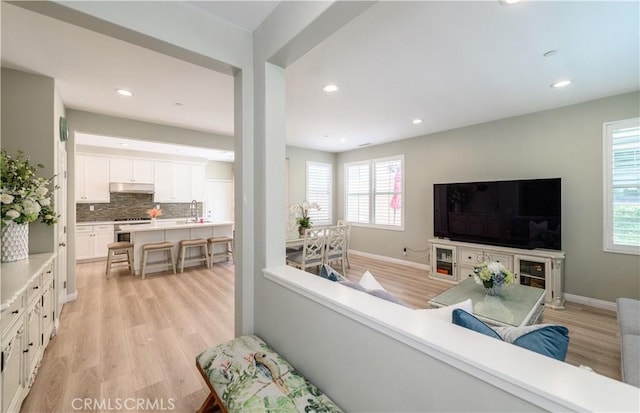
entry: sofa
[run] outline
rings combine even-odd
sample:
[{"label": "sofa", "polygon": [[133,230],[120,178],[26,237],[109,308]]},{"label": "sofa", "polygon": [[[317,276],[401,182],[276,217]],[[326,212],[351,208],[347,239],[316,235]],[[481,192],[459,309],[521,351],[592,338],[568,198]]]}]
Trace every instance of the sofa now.
[{"label": "sofa", "polygon": [[624,382],[640,388],[640,300],[628,298],[617,298],[617,318],[621,339],[621,375]]}]

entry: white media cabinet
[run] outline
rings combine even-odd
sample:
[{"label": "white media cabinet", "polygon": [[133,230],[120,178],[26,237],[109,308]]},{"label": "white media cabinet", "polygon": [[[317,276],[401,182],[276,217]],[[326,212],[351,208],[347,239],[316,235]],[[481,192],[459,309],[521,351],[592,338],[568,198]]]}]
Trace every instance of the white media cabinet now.
[{"label": "white media cabinet", "polygon": [[515,280],[518,284],[546,289],[545,306],[555,309],[564,309],[563,278],[563,267],[565,256],[564,251],[539,249],[521,249],[453,241],[446,239],[430,239],[430,278],[441,279],[457,283],[473,275],[473,268],[483,262],[500,262],[514,274]]}]

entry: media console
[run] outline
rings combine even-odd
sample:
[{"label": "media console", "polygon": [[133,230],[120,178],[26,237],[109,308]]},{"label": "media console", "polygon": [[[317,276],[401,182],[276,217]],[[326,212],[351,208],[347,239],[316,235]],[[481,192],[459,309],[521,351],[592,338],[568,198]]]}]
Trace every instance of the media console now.
[{"label": "media console", "polygon": [[546,306],[555,309],[564,309],[563,280],[563,268],[565,256],[565,251],[541,249],[523,249],[462,242],[434,238],[429,240],[430,250],[430,278],[447,280],[456,283],[473,276],[474,267],[485,261],[490,262],[500,262],[508,269],[513,272],[516,283],[546,290],[545,301]]}]

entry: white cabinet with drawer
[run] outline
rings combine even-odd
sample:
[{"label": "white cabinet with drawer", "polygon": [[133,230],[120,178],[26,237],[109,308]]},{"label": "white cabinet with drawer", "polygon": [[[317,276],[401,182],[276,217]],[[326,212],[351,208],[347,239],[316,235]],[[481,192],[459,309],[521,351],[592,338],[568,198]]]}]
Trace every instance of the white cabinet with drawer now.
[{"label": "white cabinet with drawer", "polygon": [[76,259],[80,260],[99,259],[106,258],[108,250],[107,245],[114,241],[114,224],[90,225],[77,224],[76,229]]},{"label": "white cabinet with drawer", "polygon": [[1,326],[0,344],[1,356],[1,412],[18,412],[34,381],[46,347],[53,332],[55,317],[56,299],[54,277],[55,253],[31,254],[27,260],[2,264],[1,268],[2,274],[11,274],[11,277],[2,277],[2,309],[0,314]]},{"label": "white cabinet with drawer", "polygon": [[430,277],[455,281],[461,281],[474,275],[474,267],[484,262],[500,262],[509,270],[513,272],[516,283],[546,290],[545,304],[552,308],[563,308],[564,303],[563,288],[563,277],[562,272],[565,255],[563,251],[536,249],[528,250],[506,247],[460,242],[443,239],[429,239],[432,251],[430,264],[431,268]]}]

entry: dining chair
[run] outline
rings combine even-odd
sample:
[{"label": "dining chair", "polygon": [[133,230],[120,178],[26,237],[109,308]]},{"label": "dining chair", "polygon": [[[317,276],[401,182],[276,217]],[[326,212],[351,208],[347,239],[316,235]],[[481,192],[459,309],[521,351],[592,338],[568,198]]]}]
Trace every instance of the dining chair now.
[{"label": "dining chair", "polygon": [[333,226],[326,229],[327,235],[325,258],[325,263],[331,266],[333,262],[340,261],[343,275],[347,272],[345,267],[347,250],[346,246],[347,244],[347,239],[348,227],[344,225],[341,226]]},{"label": "dining chair", "polygon": [[316,228],[309,228],[305,230],[303,247],[301,251],[293,252],[287,255],[287,264],[298,267],[304,271],[306,268],[314,266],[320,266],[324,261],[326,242],[326,231],[324,228],[320,229]]},{"label": "dining chair", "polygon": [[345,255],[346,259],[346,264],[347,268],[351,268],[350,263],[349,256],[350,240],[352,224],[350,221],[342,220],[338,220],[337,223],[338,226],[342,226],[346,227],[347,234],[346,235]]}]

